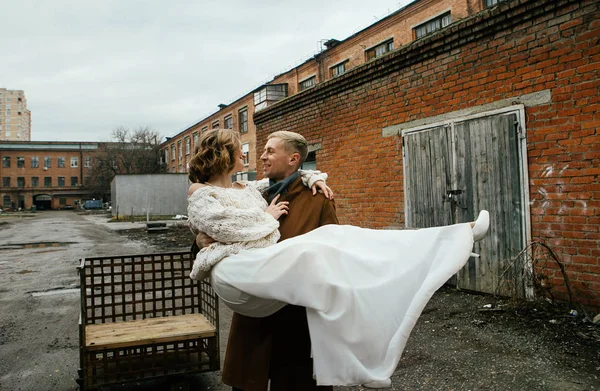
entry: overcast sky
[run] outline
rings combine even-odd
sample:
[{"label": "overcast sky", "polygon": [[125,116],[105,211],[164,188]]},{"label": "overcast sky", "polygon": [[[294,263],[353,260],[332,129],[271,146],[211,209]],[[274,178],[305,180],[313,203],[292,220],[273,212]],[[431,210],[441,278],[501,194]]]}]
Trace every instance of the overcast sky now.
[{"label": "overcast sky", "polygon": [[216,110],[219,103],[230,103],[279,74],[306,60],[319,50],[319,41],[331,38],[342,40],[410,2],[410,0],[351,0],[339,1],[317,0],[288,1],[284,0],[223,0],[219,1],[141,0],[0,0],[0,88],[24,90],[32,118],[32,141],[109,141],[115,127],[152,127],[163,136],[173,136]]}]

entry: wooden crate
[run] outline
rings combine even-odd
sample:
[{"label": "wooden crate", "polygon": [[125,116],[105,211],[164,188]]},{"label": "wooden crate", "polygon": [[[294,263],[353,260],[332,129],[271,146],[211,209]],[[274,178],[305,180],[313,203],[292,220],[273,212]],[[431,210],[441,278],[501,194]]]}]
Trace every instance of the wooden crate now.
[{"label": "wooden crate", "polygon": [[197,282],[188,278],[194,259],[190,252],[169,253],[87,258],[82,259],[79,268],[81,292],[81,306],[79,327],[80,343],[80,366],[78,382],[82,390],[113,384],[176,375],[180,375],[219,370],[219,336],[218,299],[208,281]]}]

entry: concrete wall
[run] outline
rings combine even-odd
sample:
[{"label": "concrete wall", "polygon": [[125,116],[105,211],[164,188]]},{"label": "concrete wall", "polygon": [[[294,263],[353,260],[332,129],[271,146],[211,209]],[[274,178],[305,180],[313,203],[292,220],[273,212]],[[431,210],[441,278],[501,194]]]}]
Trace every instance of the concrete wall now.
[{"label": "concrete wall", "polygon": [[111,184],[112,215],[116,216],[118,211],[119,216],[140,215],[146,215],[148,209],[150,215],[168,215],[187,214],[187,191],[189,184],[186,174],[149,174],[145,175],[116,175]]}]

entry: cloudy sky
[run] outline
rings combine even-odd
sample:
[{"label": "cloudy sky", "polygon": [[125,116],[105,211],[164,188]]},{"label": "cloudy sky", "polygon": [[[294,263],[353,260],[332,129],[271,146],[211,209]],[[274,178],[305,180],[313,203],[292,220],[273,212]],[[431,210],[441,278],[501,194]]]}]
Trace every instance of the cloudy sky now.
[{"label": "cloudy sky", "polygon": [[319,41],[330,38],[343,39],[407,4],[411,0],[309,0],[297,1],[275,0],[223,0],[217,1],[195,0],[0,0],[0,17],[2,29],[0,36],[0,87],[25,91],[28,107],[32,113],[32,140],[107,141],[116,127],[151,127],[164,136],[172,136],[215,111],[219,103],[230,103],[258,86],[309,58],[319,50]]}]

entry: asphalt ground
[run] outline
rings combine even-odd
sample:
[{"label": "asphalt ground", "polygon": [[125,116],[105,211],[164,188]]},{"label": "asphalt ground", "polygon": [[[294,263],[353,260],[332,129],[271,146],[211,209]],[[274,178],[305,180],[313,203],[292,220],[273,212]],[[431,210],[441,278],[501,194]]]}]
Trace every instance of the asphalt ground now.
[{"label": "asphalt ground", "polygon": [[[172,229],[160,234],[147,234],[143,223],[109,223],[104,215],[80,215],[72,211],[48,211],[31,214],[0,215],[0,390],[75,390],[79,356],[78,348],[79,282],[76,270],[80,258],[87,256],[117,255],[182,250],[189,247],[190,235],[183,222],[169,221]],[[467,293],[444,287],[434,295],[412,333],[403,356],[393,377],[392,390],[600,390],[600,327],[570,315],[567,308],[534,303],[497,302],[490,296]],[[192,376],[177,380],[169,379],[149,382],[133,383],[107,388],[111,390],[164,390],[188,388],[192,390],[231,390],[220,382],[220,372]],[[223,359],[232,314],[226,307],[220,306],[221,355]],[[361,386],[337,387],[336,391],[359,391]],[[493,311],[485,307],[492,302],[497,306]]]}]

